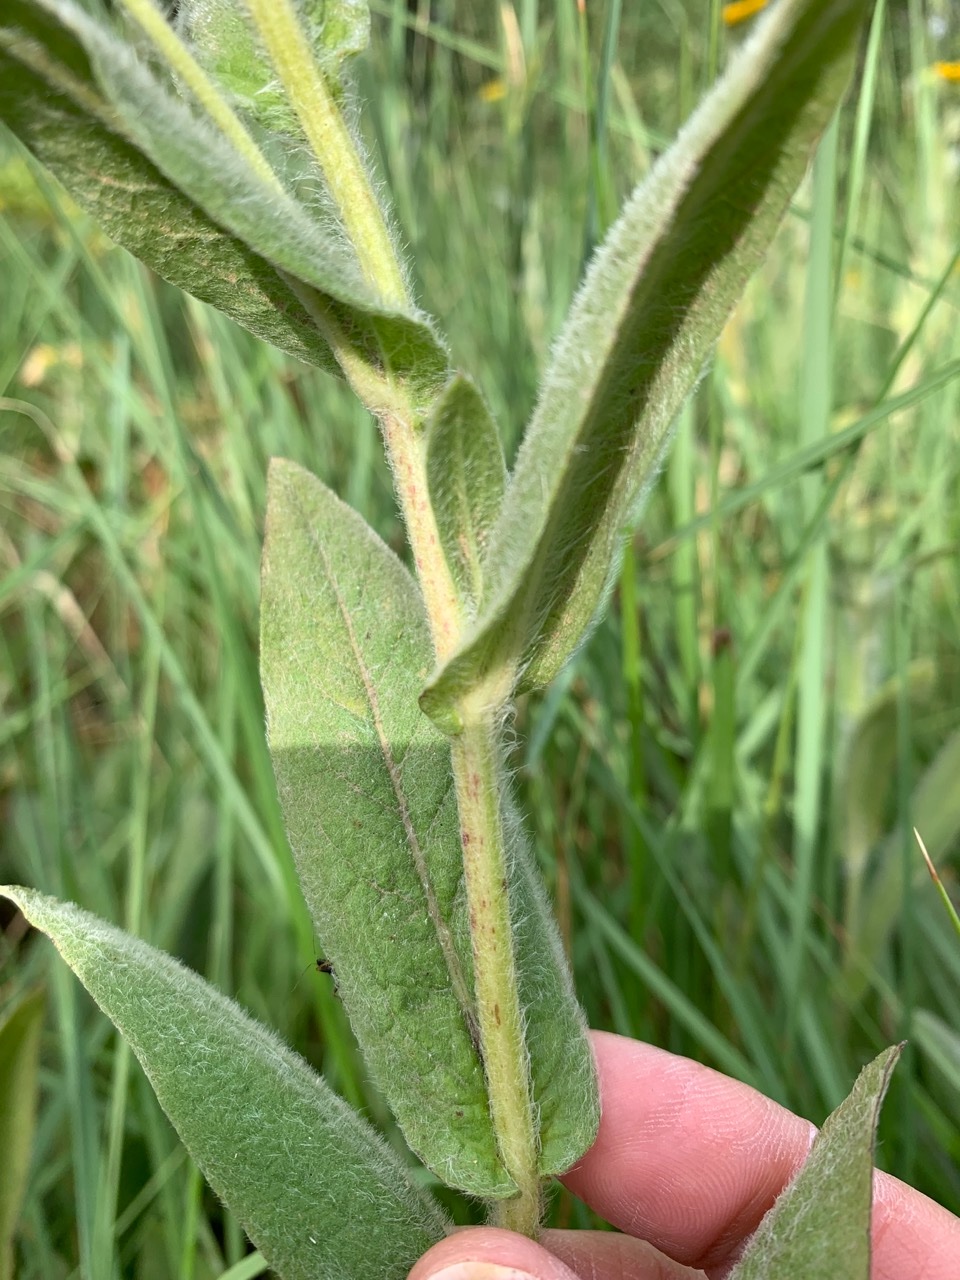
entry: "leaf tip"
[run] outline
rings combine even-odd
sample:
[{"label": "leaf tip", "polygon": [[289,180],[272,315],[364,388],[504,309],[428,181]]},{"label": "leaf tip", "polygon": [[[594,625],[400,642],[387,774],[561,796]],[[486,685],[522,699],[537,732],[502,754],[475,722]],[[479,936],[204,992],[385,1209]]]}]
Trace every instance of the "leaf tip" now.
[{"label": "leaf tip", "polygon": [[934,883],[939,886],[941,883],[939,875],[926,847],[925,843],[917,828],[913,826],[913,833],[916,839],[930,875]]},{"label": "leaf tip", "polygon": [[459,710],[448,701],[434,684],[430,684],[421,693],[418,700],[421,710],[441,732],[450,737],[458,736],[464,730],[464,722]]}]

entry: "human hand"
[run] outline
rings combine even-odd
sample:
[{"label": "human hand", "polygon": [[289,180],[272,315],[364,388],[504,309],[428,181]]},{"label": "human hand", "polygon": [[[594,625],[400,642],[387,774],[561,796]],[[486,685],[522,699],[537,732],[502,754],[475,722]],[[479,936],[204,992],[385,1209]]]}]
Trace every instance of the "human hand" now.
[{"label": "human hand", "polygon": [[[688,1280],[705,1275],[716,1280],[728,1273],[742,1246],[806,1156],[817,1129],[749,1087],[701,1065],[636,1041],[597,1031],[593,1037],[604,1111],[596,1143],[561,1182],[622,1233],[545,1230],[539,1244],[504,1230],[483,1227],[460,1230],[432,1248],[414,1267],[408,1280]],[[960,1273],[960,1218],[896,1179],[877,1171],[874,1180],[872,1280],[955,1280]]]}]

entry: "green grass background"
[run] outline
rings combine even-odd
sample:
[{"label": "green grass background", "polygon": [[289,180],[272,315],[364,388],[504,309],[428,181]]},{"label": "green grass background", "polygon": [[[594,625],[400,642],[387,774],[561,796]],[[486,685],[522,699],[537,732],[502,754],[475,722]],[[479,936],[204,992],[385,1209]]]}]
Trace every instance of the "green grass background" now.
[{"label": "green grass background", "polygon": [[[960,1206],[960,945],[923,869],[911,828],[917,825],[950,888],[960,845],[960,86],[934,74],[935,61],[960,55],[960,24],[945,1],[880,4],[851,97],[680,423],[676,444],[628,551],[609,615],[553,688],[518,709],[516,777],[591,1024],[647,1039],[742,1078],[817,1122],[842,1099],[863,1063],[895,1039],[910,1041],[883,1112],[877,1161],[956,1211]],[[295,364],[156,279],[108,243],[51,182],[2,142],[0,361],[0,875],[72,899],[184,958],[300,1048],[345,1096],[389,1129],[384,1103],[370,1091],[329,978],[313,971],[314,942],[289,864],[264,737],[255,643],[266,459],[280,453],[310,466],[402,550],[402,532],[374,426],[339,383]],[[372,50],[358,71],[371,139],[424,304],[449,332],[456,360],[482,382],[512,450],[533,403],[537,380],[590,248],[741,35],[723,30],[717,0],[483,5],[376,3]],[[38,1129],[18,1248],[23,1278],[248,1276],[242,1234],[205,1189],[125,1049],[52,952],[0,914],[0,1006],[37,981],[49,988]],[[587,1226],[584,1208],[563,1194],[553,1200],[554,1221]],[[471,1209],[447,1197],[461,1222]]]}]

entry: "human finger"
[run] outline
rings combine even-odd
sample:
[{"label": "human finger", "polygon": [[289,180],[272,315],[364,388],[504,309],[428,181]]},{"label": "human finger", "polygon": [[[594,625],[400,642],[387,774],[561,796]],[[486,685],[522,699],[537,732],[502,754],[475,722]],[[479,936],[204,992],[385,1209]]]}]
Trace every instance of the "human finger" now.
[{"label": "human finger", "polygon": [[410,1273],[409,1280],[703,1280],[703,1272],[689,1269],[667,1258],[646,1242],[612,1232],[590,1231],[544,1231],[539,1244],[515,1233],[494,1228],[479,1227],[460,1230],[429,1250]]},{"label": "human finger", "polygon": [[[806,1157],[816,1131],[813,1126],[749,1087],[701,1065],[645,1044],[598,1031],[592,1037],[599,1070],[603,1115],[596,1143],[562,1181],[605,1219],[628,1234],[650,1241],[673,1259],[709,1270],[720,1269],[736,1253]],[[960,1251],[960,1222],[943,1208],[897,1180],[877,1174],[873,1226],[873,1280],[953,1280]]]},{"label": "human finger", "polygon": [[455,1232],[434,1246],[419,1260],[410,1273],[408,1280],[582,1280],[561,1261],[536,1242],[510,1231],[486,1227],[477,1227]]}]

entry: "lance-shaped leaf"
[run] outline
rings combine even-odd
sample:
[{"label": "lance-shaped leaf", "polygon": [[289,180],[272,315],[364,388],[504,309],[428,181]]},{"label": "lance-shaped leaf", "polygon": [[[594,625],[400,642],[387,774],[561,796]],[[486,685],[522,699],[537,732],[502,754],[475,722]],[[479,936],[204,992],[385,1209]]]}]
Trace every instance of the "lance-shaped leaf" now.
[{"label": "lance-shaped leaf", "polygon": [[281,1280],[369,1280],[373,1276],[403,1280],[416,1258],[446,1233],[447,1223],[433,1199],[413,1186],[401,1162],[361,1117],[339,1099],[305,1062],[236,1005],[174,959],[79,909],[26,888],[0,888],[36,927],[46,932],[95,1000],[116,1025],[140,1061],[161,1104],[211,1186],[235,1214]]},{"label": "lance-shaped leaf", "polygon": [[[269,741],[289,835],[306,899],[371,1074],[390,1103],[412,1149],[448,1183],[482,1196],[509,1196],[516,1188],[499,1161],[474,1023],[470,941],[465,908],[458,819],[447,742],[418,710],[417,694],[433,656],[420,592],[404,567],[359,516],[316,479],[292,463],[274,460],[270,471],[262,596],[261,672],[267,708]],[[520,988],[529,1007],[528,1044],[534,1095],[542,1120],[543,1173],[565,1169],[591,1143],[596,1127],[596,1093],[589,1047],[543,902],[531,886],[526,858],[516,857],[509,891],[517,923]]]},{"label": "lance-shaped leaf", "polygon": [[[291,311],[300,339],[297,354],[312,353],[313,363],[335,367],[326,342],[331,335],[370,365],[407,379],[417,395],[429,401],[446,375],[446,355],[425,317],[383,306],[363,279],[351,248],[331,220],[319,221],[278,182],[265,181],[188,95],[165,84],[110,27],[93,19],[71,0],[10,0],[0,20],[0,51],[4,74],[0,90],[0,116],[79,201],[102,221],[109,234],[171,279],[261,333],[264,326],[283,336],[285,311]],[[240,279],[232,280],[238,258],[246,264]],[[251,275],[260,295],[251,298]],[[265,317],[268,302],[279,314]],[[300,330],[313,331],[308,342]]]},{"label": "lance-shaped leaf", "polygon": [[821,1280],[828,1276],[841,1276],[846,1280],[870,1280],[870,1232],[875,1131],[882,1102],[902,1047],[893,1045],[863,1069],[847,1099],[827,1119],[804,1165],[765,1217],[730,1276],[730,1280]]},{"label": "lance-shaped leaf", "polygon": [[42,992],[32,992],[6,1010],[0,1021],[0,1150],[3,1154],[3,1174],[0,1178],[0,1280],[14,1280],[14,1236],[29,1172],[39,1081],[39,1049],[45,1002]]},{"label": "lance-shaped leaf", "polygon": [[556,347],[493,534],[484,569],[485,597],[476,627],[424,694],[423,707],[440,721],[473,689],[480,701],[498,703],[514,690],[548,682],[582,640],[608,591],[626,527],[653,480],[672,425],[730,311],[765,251],[821,133],[847,84],[866,0],[780,0],[633,196],[592,262]]},{"label": "lance-shaped leaf", "polygon": [[431,502],[447,563],[462,599],[475,609],[481,598],[483,578],[482,562],[491,530],[499,514],[507,476],[497,427],[476,385],[462,374],[453,378],[438,401],[427,424],[427,475]]},{"label": "lance-shaped leaf", "polygon": [[387,1097],[413,1150],[449,1183],[483,1196],[510,1194],[515,1188],[499,1162],[471,1015],[470,980],[453,938],[451,919],[461,880],[458,820],[446,742],[418,711],[416,677],[428,670],[430,645],[422,603],[407,570],[357,514],[316,479],[291,462],[273,460],[269,476],[261,603],[261,675],[267,711],[269,743],[290,842],[320,942],[337,975],[338,987],[373,1078]]}]

